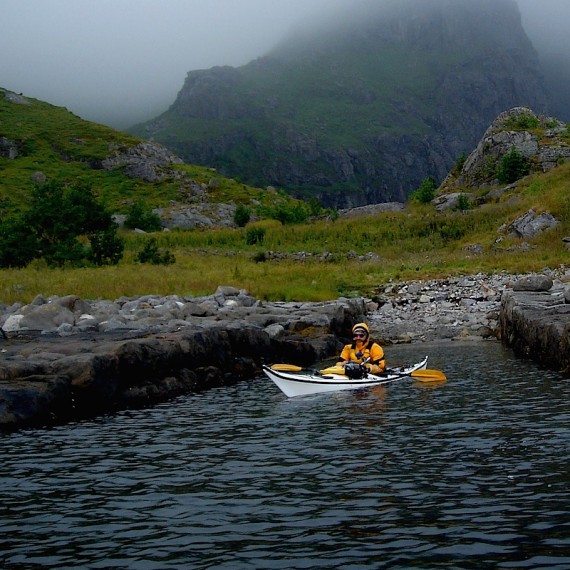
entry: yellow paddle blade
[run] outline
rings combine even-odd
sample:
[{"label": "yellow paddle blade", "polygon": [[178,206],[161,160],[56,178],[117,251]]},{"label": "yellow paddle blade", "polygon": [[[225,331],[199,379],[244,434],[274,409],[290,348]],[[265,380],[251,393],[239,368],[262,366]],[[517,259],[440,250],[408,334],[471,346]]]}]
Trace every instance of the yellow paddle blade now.
[{"label": "yellow paddle blade", "polygon": [[410,374],[411,377],[416,378],[421,381],[427,381],[425,382],[434,381],[441,381],[446,380],[446,376],[442,371],[430,369],[420,370],[412,371]]},{"label": "yellow paddle blade", "polygon": [[338,366],[333,366],[335,367],[331,367],[320,370],[321,375],[322,374],[339,374],[344,375],[346,370],[342,367]]},{"label": "yellow paddle blade", "polygon": [[302,367],[294,365],[288,364],[273,364],[270,368],[273,370],[280,371],[299,372],[303,370]]}]

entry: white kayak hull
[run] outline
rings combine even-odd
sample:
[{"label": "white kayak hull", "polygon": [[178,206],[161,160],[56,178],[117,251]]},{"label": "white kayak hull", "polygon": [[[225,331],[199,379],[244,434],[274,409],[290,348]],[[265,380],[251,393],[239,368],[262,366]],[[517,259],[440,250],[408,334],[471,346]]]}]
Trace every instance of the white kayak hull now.
[{"label": "white kayak hull", "polygon": [[263,366],[263,372],[287,397],[293,397],[345,390],[355,390],[389,383],[404,378],[409,378],[412,372],[426,369],[428,358],[427,355],[423,360],[412,366],[393,369],[386,373],[379,375],[368,374],[364,379],[351,379],[341,374],[320,374],[316,372],[289,372],[274,370],[269,366]]}]

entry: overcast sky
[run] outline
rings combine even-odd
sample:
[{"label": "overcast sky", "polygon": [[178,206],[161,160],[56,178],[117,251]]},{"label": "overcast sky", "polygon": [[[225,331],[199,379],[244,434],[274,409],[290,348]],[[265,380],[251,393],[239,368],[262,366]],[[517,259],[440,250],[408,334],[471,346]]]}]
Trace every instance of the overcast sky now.
[{"label": "overcast sky", "polygon": [[[319,19],[340,6],[354,5],[354,0],[0,0],[0,87],[65,107],[83,118],[123,128],[158,115],[172,103],[181,87],[188,71],[220,65],[238,66],[262,55],[297,25]],[[532,40],[557,47],[560,41],[570,52],[570,0],[517,0]]]}]

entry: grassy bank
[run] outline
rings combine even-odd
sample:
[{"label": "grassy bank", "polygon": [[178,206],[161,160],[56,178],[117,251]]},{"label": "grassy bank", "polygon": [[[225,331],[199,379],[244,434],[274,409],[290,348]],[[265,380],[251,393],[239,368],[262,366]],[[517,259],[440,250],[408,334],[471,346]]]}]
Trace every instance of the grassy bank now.
[{"label": "grassy bank", "polygon": [[[570,235],[570,205],[567,197],[570,165],[566,164],[547,174],[531,176],[520,183],[518,188],[494,203],[488,203],[463,211],[437,213],[432,206],[410,205],[406,211],[352,219],[323,220],[301,225],[283,225],[274,221],[263,221],[247,228],[161,232],[152,235],[124,234],[127,244],[125,257],[117,267],[70,269],[50,269],[40,264],[32,265],[23,270],[0,270],[0,301],[7,304],[31,301],[38,293],[45,296],[75,294],[87,299],[103,298],[108,299],[147,294],[200,296],[213,293],[218,285],[231,285],[245,289],[260,299],[318,301],[353,295],[369,295],[391,280],[407,280],[504,271],[514,273],[539,271],[546,267],[557,267],[569,263],[569,255],[561,239]],[[561,224],[533,239],[518,240],[497,232],[503,224],[511,222],[530,209],[551,212]],[[176,256],[176,264],[155,266],[135,262],[136,255],[151,236]],[[252,229],[262,239],[250,246]],[[280,253],[283,259],[273,260],[275,252]]]}]

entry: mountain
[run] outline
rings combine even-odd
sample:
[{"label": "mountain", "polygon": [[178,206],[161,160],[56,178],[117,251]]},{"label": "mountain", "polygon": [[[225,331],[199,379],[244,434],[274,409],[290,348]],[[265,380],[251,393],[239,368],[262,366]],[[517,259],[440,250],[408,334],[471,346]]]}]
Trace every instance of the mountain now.
[{"label": "mountain", "polygon": [[361,0],[325,27],[300,31],[266,55],[240,68],[220,67],[190,72],[172,107],[155,119],[128,130],[136,135],[162,143],[187,162],[214,167],[224,174],[257,186],[278,185],[294,196],[319,198],[324,205],[343,208],[375,203],[404,200],[427,175],[441,180],[459,157],[474,146],[491,121],[503,110],[524,104],[540,112],[547,111],[547,98],[538,57],[522,27],[520,14],[514,0],[406,0],[375,2]]}]

